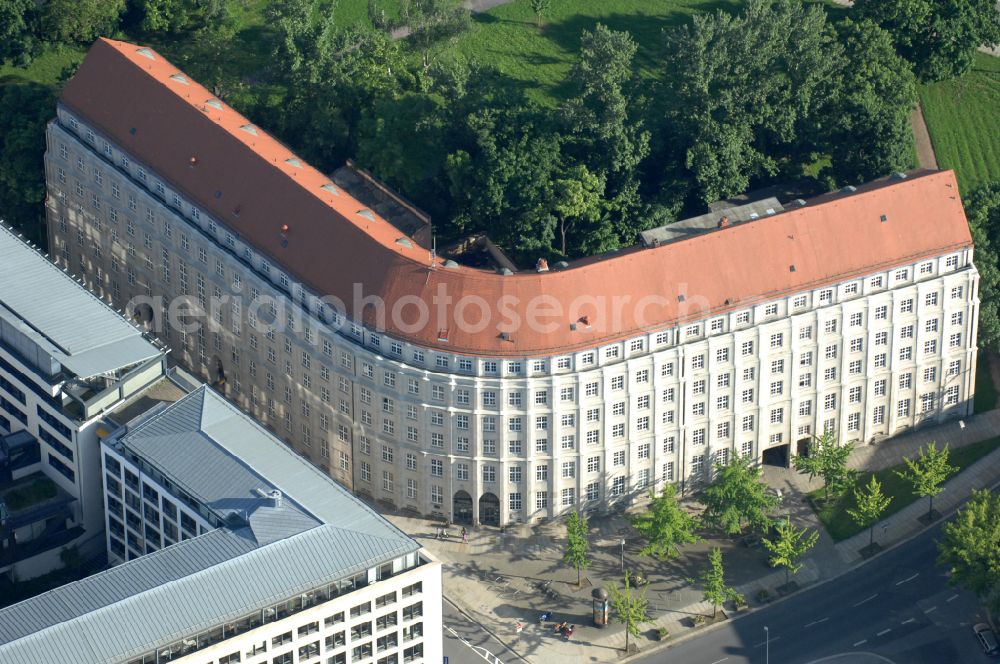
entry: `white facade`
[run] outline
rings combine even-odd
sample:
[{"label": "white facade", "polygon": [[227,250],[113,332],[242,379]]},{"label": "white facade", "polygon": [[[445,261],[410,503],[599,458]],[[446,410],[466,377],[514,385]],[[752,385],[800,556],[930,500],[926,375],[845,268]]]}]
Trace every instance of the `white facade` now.
[{"label": "white facade", "polygon": [[[593,349],[541,358],[472,357],[412,346],[329,314],[314,294],[243,243],[235,233],[72,114],[64,106],[49,127],[46,160],[49,234],[53,260],[81,276],[92,290],[122,308],[138,297],[163,296],[162,309],[184,294],[210,311],[213,297],[226,303],[209,314],[210,329],[186,334],[168,327],[157,331],[180,363],[218,385],[224,375],[225,395],[344,485],[398,509],[490,524],[550,518],[568,509],[603,509],[662,482],[677,482],[683,490],[708,479],[712,462],[738,454],[769,461],[772,447],[796,454],[796,442],[830,429],[842,440],[871,441],[926,422],[970,413],[975,380],[978,275],[969,249],[891,267],[774,300],[752,301],[727,313]],[[272,297],[280,330],[265,331],[262,302]]]}]

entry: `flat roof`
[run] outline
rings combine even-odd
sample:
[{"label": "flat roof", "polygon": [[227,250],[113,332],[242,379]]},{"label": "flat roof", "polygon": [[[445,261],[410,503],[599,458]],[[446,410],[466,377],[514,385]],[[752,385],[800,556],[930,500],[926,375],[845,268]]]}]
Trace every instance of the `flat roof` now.
[{"label": "flat roof", "polygon": [[76,376],[86,378],[132,366],[161,355],[161,350],[143,337],[142,333],[119,314],[7,228],[0,224],[0,316]]},{"label": "flat roof", "polygon": [[717,228],[723,228],[719,225],[725,217],[729,223],[735,223],[755,220],[782,212],[784,208],[777,198],[772,197],[731,207],[725,207],[663,226],[640,232],[641,243],[646,247],[683,239]]},{"label": "flat roof", "polygon": [[[0,610],[0,661],[78,664],[120,661],[170,644],[191,635],[418,550],[419,545],[211,389],[204,385],[109,441],[138,455],[220,516],[243,515],[223,527],[145,555],[105,571]],[[258,489],[282,491],[281,505],[276,507]]]}]

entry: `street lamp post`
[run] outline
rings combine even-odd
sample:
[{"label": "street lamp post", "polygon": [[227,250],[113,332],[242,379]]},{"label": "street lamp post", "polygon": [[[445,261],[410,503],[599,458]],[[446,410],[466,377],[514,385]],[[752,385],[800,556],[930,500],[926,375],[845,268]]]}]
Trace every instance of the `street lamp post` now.
[{"label": "street lamp post", "polygon": [[623,574],[624,572],[624,551],[625,543],[626,543],[624,538],[623,537],[620,541],[621,549],[621,570]]},{"label": "street lamp post", "polygon": [[765,664],[769,664],[769,628],[766,626],[764,626],[765,638]]}]

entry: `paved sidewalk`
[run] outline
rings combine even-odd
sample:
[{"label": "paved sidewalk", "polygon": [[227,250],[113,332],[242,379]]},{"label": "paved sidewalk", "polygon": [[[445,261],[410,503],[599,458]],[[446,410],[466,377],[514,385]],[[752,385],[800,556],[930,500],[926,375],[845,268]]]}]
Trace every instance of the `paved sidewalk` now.
[{"label": "paved sidewalk", "polygon": [[[387,515],[390,520],[418,539],[443,562],[445,597],[529,663],[558,657],[576,661],[615,661],[624,657],[624,627],[614,622],[603,630],[592,626],[592,589],[620,579],[623,562],[625,568],[643,573],[650,581],[647,594],[654,622],[643,626],[643,635],[634,640],[644,653],[659,645],[652,640],[656,628],[665,627],[674,639],[693,633],[692,616],[712,614],[712,608],[692,580],[704,567],[709,547],[720,546],[724,549],[728,580],[755,606],[757,593],[765,588],[773,598],[785,580],[784,572],[767,567],[767,555],[759,546],[748,548],[736,541],[712,535],[709,541],[684,548],[681,559],[664,563],[637,556],[638,541],[622,514],[595,518],[591,522],[592,566],[584,573],[582,587],[576,585],[576,572],[562,564],[565,530],[562,523],[511,527],[502,533],[496,528],[472,528],[467,545],[459,537],[460,527],[452,526],[449,539],[437,540],[438,524],[427,520]],[[821,485],[789,469],[765,467],[765,479],[785,495],[779,514],[788,514],[794,523],[815,528],[822,534],[819,544],[805,557],[802,570],[792,578],[802,588],[831,579],[862,563],[860,549],[868,543],[868,531],[834,544],[804,499],[804,493]],[[1000,430],[1000,409],[965,418],[966,429],[960,429],[957,421],[912,432],[857,449],[849,462],[853,468],[871,470],[895,465],[931,441],[958,447],[995,436]],[[991,486],[1000,480],[1000,448],[976,462],[946,484],[946,490],[935,499],[935,510],[947,516],[976,489]],[[926,527],[917,519],[927,511],[927,502],[920,499],[876,526],[876,539],[885,549],[918,533]],[[552,611],[555,619],[577,625],[572,639],[567,642],[553,633],[552,624],[539,625],[538,618],[543,611]],[[514,626],[520,621],[525,626],[519,633]]]}]

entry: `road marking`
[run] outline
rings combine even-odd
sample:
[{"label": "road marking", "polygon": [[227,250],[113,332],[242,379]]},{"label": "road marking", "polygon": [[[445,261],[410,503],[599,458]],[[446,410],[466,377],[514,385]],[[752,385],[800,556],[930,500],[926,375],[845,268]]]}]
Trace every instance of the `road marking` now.
[{"label": "road marking", "polygon": [[866,643],[867,643],[867,639],[864,639],[853,644],[853,647],[858,647]]},{"label": "road marking", "polygon": [[730,658],[726,657],[711,663],[714,664],[720,664],[720,663],[728,660]]},{"label": "road marking", "polygon": [[890,632],[891,632],[891,628],[887,629],[886,629],[877,633],[876,636],[881,636]]},{"label": "road marking", "polygon": [[894,585],[898,586],[908,582],[911,581],[919,576],[919,573],[914,573],[913,575],[908,578],[898,582]]},{"label": "road marking", "polygon": [[950,602],[951,602],[959,597],[959,596],[960,595],[956,594],[950,597],[945,601]]},{"label": "road marking", "polygon": [[451,634],[457,638],[460,638],[456,631],[449,626],[446,625],[445,627]]},{"label": "road marking", "polygon": [[853,605],[853,607],[857,607],[865,603],[874,599],[878,596],[877,594],[873,594],[873,595]]},{"label": "road marking", "polygon": [[763,647],[768,643],[773,643],[779,640],[781,636],[771,637],[768,641],[763,641],[759,643],[754,646],[756,648]]},{"label": "road marking", "polygon": [[911,623],[916,622],[916,620],[915,618],[911,618],[902,622],[901,624],[904,625]]},{"label": "road marking", "polygon": [[928,614],[936,610],[938,608],[935,606],[929,608],[924,611],[925,614]]},{"label": "road marking", "polygon": [[825,622],[830,619],[826,616],[825,618],[811,622],[805,625],[804,627],[807,628],[812,626],[818,624]]}]

